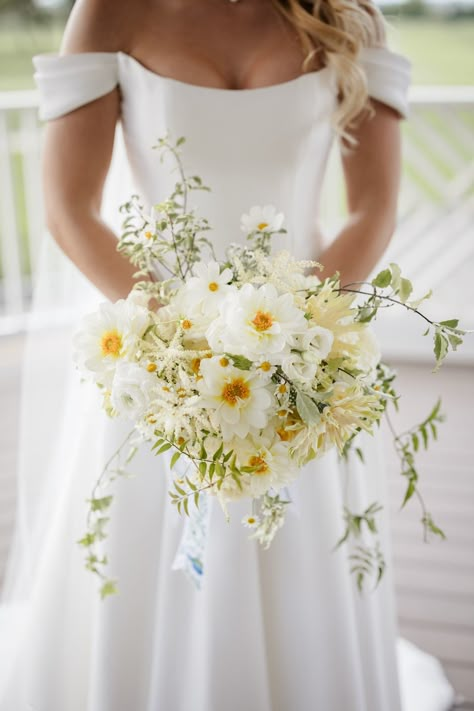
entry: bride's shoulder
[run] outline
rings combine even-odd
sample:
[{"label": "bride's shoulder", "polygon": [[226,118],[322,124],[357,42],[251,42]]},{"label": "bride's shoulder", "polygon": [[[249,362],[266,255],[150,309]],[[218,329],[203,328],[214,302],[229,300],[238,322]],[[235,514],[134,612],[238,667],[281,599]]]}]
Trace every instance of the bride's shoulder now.
[{"label": "bride's shoulder", "polygon": [[85,52],[110,52],[127,51],[133,42],[134,36],[141,23],[143,27],[143,18],[147,11],[149,0],[103,0],[77,0],[69,16],[63,37],[61,49],[61,54],[69,54]]}]

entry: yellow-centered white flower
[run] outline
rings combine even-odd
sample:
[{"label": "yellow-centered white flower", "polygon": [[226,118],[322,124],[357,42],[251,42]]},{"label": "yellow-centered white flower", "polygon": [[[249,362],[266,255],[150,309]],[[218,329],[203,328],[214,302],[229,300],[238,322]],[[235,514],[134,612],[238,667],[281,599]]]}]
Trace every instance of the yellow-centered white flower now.
[{"label": "yellow-centered white flower", "polygon": [[269,411],[273,403],[273,397],[267,386],[270,379],[257,372],[245,371],[234,367],[226,357],[217,356],[201,361],[200,370],[202,377],[198,384],[199,391],[205,408],[210,411],[209,416],[213,426],[221,429],[223,441],[228,441],[234,436],[245,438],[250,432],[264,428],[267,424]]},{"label": "yellow-centered white flower", "polygon": [[90,377],[92,372],[94,380],[103,384],[109,383],[118,362],[124,359],[133,360],[136,348],[145,331],[150,323],[150,313],[147,308],[134,303],[130,300],[120,300],[114,303],[101,303],[97,311],[84,317],[77,332],[73,338],[74,358],[78,368]]},{"label": "yellow-centered white flower", "polygon": [[220,306],[220,316],[212,322],[205,335],[211,348],[217,352],[243,355],[252,360],[259,360],[262,354],[272,363],[279,363],[284,353],[289,351],[289,341],[295,332],[303,332],[309,327],[303,311],[296,307],[291,294],[278,295],[276,288],[271,283],[258,287],[246,283],[240,290],[231,292]]},{"label": "yellow-centered white flower", "polygon": [[283,213],[277,213],[276,208],[272,205],[267,205],[263,206],[252,206],[248,214],[242,214],[241,219],[241,230],[248,234],[255,231],[264,232],[278,232],[282,227],[284,219]]},{"label": "yellow-centered white flower", "polygon": [[193,266],[194,276],[188,279],[179,294],[178,299],[181,307],[184,311],[188,311],[190,315],[200,309],[206,317],[212,317],[217,315],[219,306],[225,296],[231,288],[229,282],[233,279],[233,274],[230,269],[226,268],[220,271],[220,266],[216,261],[211,261],[207,264],[202,262],[198,263]]}]

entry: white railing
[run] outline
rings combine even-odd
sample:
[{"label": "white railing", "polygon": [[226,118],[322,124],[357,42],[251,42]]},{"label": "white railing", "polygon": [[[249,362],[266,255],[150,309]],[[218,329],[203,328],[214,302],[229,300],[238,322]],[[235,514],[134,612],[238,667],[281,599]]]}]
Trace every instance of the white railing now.
[{"label": "white railing", "polygon": [[[474,300],[474,139],[474,87],[419,87],[412,87],[410,97],[411,113],[409,121],[403,122],[403,175],[399,206],[398,228],[384,261],[397,261],[408,275],[414,278],[419,289],[434,289],[437,313],[461,315],[470,327],[474,326],[472,307]],[[37,118],[37,94],[33,91],[0,93],[0,333],[21,329],[29,303],[31,278],[35,268],[38,247],[44,223],[40,179],[40,157],[41,127]],[[340,165],[335,151],[331,159],[326,183],[323,218],[334,224],[342,217],[343,194]]]}]

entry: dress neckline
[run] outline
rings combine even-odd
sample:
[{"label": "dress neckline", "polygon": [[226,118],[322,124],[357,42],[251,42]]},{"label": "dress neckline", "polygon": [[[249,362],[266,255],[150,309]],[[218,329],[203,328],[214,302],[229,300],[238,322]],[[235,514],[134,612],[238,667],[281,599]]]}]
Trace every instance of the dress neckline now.
[{"label": "dress neckline", "polygon": [[261,93],[267,93],[273,90],[281,91],[306,81],[310,78],[324,79],[327,74],[332,76],[332,68],[329,64],[318,70],[302,74],[292,79],[274,84],[258,87],[253,87],[238,89],[234,89],[218,87],[212,87],[186,82],[160,74],[148,68],[141,62],[131,55],[121,51],[117,51],[117,56],[124,58],[134,65],[144,73],[160,81],[176,85],[191,91],[207,92],[216,94],[231,95],[253,95]]}]

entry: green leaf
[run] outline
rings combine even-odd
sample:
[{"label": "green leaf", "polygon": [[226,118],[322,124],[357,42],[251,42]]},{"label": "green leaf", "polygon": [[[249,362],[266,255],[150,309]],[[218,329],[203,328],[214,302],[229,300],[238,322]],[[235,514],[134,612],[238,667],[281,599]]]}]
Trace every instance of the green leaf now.
[{"label": "green leaf", "polygon": [[96,498],[90,499],[91,505],[91,511],[101,511],[107,509],[110,505],[113,499],[113,496],[104,496],[106,497]]},{"label": "green leaf", "polygon": [[100,595],[101,599],[105,599],[108,595],[118,594],[117,580],[106,580],[100,590]]},{"label": "green leaf", "polygon": [[395,263],[390,263],[390,267],[392,272],[392,288],[396,291],[400,288],[401,278],[401,271],[399,266]]},{"label": "green leaf", "polygon": [[389,286],[391,282],[392,276],[391,270],[387,268],[378,273],[376,277],[371,282],[373,286],[381,288],[385,288]]},{"label": "green leaf", "polygon": [[441,333],[439,329],[435,330],[434,345],[434,352],[436,360],[436,366],[434,370],[438,370],[443,360],[446,356],[448,351],[448,341],[445,335]]},{"label": "green leaf", "polygon": [[182,496],[186,496],[186,491],[182,488],[175,482],[174,481],[174,486],[177,492]]},{"label": "green leaf", "polygon": [[170,449],[173,446],[169,443],[167,442],[161,446],[157,451],[157,454],[160,454]]},{"label": "green leaf", "polygon": [[170,465],[170,469],[173,469],[174,466],[179,459],[181,455],[181,453],[180,451],[176,451],[173,455],[171,459]]},{"label": "green leaf", "polygon": [[244,356],[240,355],[234,355],[226,353],[226,357],[230,359],[235,367],[242,370],[250,370],[253,362]]},{"label": "green leaf", "polygon": [[463,339],[462,337],[458,335],[453,333],[449,333],[447,337],[452,348],[454,352],[458,349],[456,348],[463,343]]},{"label": "green leaf", "polygon": [[413,495],[415,491],[415,485],[413,481],[410,481],[407,488],[403,501],[401,505],[402,509]]},{"label": "green leaf", "polygon": [[184,510],[186,515],[189,516],[189,511],[188,506],[189,508],[189,502],[188,498],[186,498],[183,500],[183,504]]},{"label": "green leaf", "polygon": [[459,323],[459,319],[451,319],[439,322],[441,326],[445,326],[451,328],[457,328],[457,327]]},{"label": "green leaf", "polygon": [[310,396],[298,391],[296,398],[296,407],[299,415],[304,422],[309,425],[316,424],[320,421],[321,417],[319,409]]},{"label": "green leaf", "polygon": [[417,452],[419,448],[419,438],[416,433],[412,433],[412,442],[414,451]]},{"label": "green leaf", "polygon": [[407,301],[413,290],[413,286],[409,280],[405,278],[401,278],[400,283],[399,292],[400,300],[404,303]]}]

